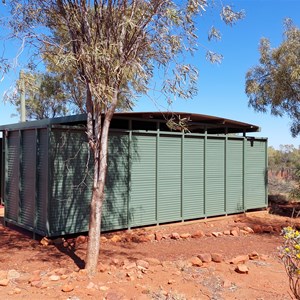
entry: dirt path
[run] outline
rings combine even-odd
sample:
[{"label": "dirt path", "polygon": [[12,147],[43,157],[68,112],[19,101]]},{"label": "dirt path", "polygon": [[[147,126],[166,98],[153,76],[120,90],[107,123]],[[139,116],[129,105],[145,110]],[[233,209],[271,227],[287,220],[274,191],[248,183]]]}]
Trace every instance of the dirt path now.
[{"label": "dirt path", "polygon": [[[97,299],[166,299],[170,300],[197,299],[238,299],[277,300],[292,299],[286,274],[278,255],[278,248],[283,241],[279,233],[281,227],[291,223],[292,219],[261,213],[219,219],[157,227],[105,234],[102,238],[99,272],[95,278],[88,278],[83,269],[86,246],[86,238],[82,236],[66,240],[57,240],[55,244],[43,245],[38,241],[32,240],[29,233],[0,225],[0,299],[65,299],[74,300]],[[238,256],[239,264],[244,264],[249,271],[244,274],[235,272],[237,265],[229,262]],[[215,261],[199,263],[199,255],[210,260],[212,256]],[[251,227],[256,233],[249,233]],[[49,243],[44,239],[44,244]]]}]

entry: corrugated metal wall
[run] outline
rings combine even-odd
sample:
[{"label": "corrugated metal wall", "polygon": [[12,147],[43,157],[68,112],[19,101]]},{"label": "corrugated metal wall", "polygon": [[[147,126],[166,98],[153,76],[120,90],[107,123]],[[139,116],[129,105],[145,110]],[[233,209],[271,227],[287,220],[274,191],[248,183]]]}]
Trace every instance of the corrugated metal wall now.
[{"label": "corrugated metal wall", "polygon": [[13,221],[18,222],[19,220],[19,210],[20,206],[19,199],[19,186],[20,180],[19,182],[20,175],[19,177],[20,161],[20,131],[15,131],[10,133],[9,139],[7,139],[7,148],[6,155],[7,157],[6,162],[5,195],[6,199],[5,200],[6,207],[5,212],[6,217]]},{"label": "corrugated metal wall", "polygon": [[35,215],[35,203],[36,181],[36,131],[33,129],[31,130],[22,131],[21,142],[21,165],[20,180],[21,184],[20,197],[20,220],[21,224],[32,228],[34,227]]},{"label": "corrugated metal wall", "polygon": [[[240,212],[248,209],[265,207],[267,203],[266,176],[267,159],[266,154],[267,141],[262,139],[248,140],[242,137],[221,136],[159,132],[119,131],[115,130],[110,133],[109,141],[108,170],[106,186],[106,199],[103,209],[102,230],[110,230],[199,218]],[[89,207],[93,174],[92,169],[92,161],[86,140],[86,135],[83,128],[62,127],[9,132],[9,138],[7,138],[5,195],[6,199],[6,219],[17,223],[38,233],[51,236],[88,231]]]},{"label": "corrugated metal wall", "polygon": [[[131,177],[129,205],[130,222],[128,226],[138,226],[182,220],[196,219],[201,217],[222,215],[240,212],[248,209],[265,207],[267,203],[266,179],[263,175],[267,167],[266,154],[267,140],[255,140],[251,142],[241,137],[177,135],[141,135],[137,133],[133,134],[134,148],[131,164]],[[257,178],[259,183],[255,182],[252,178]],[[250,195],[251,189],[256,191]]]},{"label": "corrugated metal wall", "polygon": [[87,230],[88,223],[90,190],[93,174],[88,171],[87,165],[92,165],[92,159],[89,160],[89,150],[86,141],[86,136],[82,130],[74,130],[52,129],[50,136],[50,145],[51,149],[50,154],[50,188],[51,190],[48,207],[49,214],[48,218],[49,222],[49,230],[51,235],[57,235],[85,231]]},{"label": "corrugated metal wall", "polygon": [[[29,129],[27,130],[11,131],[6,139],[5,160],[5,192],[4,196],[6,205],[5,214],[6,219],[36,232],[46,233],[47,211],[47,205],[48,187],[47,183],[48,179],[47,171],[48,161],[48,137],[46,129]],[[41,143],[38,140],[40,135]]]},{"label": "corrugated metal wall", "polygon": [[266,161],[266,143],[262,141],[250,141],[252,140],[246,142],[245,155],[245,209],[252,209],[257,207],[261,205],[261,201],[266,197],[267,175],[267,170],[264,166]]}]

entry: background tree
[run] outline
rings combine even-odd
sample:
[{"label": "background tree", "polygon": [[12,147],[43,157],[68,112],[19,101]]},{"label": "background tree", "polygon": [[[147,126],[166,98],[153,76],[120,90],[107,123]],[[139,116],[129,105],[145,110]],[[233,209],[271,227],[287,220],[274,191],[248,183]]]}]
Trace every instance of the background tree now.
[{"label": "background tree", "polygon": [[[197,70],[191,65],[182,63],[184,57],[194,52],[197,41],[195,17],[202,14],[210,4],[215,8],[215,1],[199,0],[176,1],[164,0],[93,0],[30,0],[22,1],[12,0],[8,3],[10,7],[11,19],[9,23],[14,38],[18,38],[36,48],[36,53],[43,57],[50,56],[54,65],[72,70],[74,77],[85,86],[85,99],[84,104],[87,114],[87,138],[93,157],[94,176],[93,180],[89,227],[89,233],[86,266],[90,274],[95,273],[98,259],[100,243],[101,217],[107,166],[108,136],[110,123],[120,101],[128,104],[139,95],[147,93],[150,82],[156,70],[163,71],[166,79],[162,86],[162,92],[169,102],[174,97],[189,98],[196,94]],[[243,12],[234,12],[230,6],[221,6],[220,15],[226,24],[233,24],[243,17]],[[212,61],[220,61],[220,56],[209,51],[207,57]],[[218,30],[212,30],[209,38],[218,37]],[[56,32],[63,34],[64,39],[57,39]]]},{"label": "background tree", "polygon": [[20,79],[16,82],[16,86],[12,93],[6,93],[6,100],[14,104],[19,112],[20,110],[20,94],[24,92],[25,93],[26,113],[26,119],[38,119],[51,118],[61,116],[68,114],[68,96],[63,86],[63,83],[60,76],[48,74],[37,73],[21,72]]},{"label": "background tree", "polygon": [[284,40],[277,48],[271,49],[269,40],[265,38],[261,39],[260,44],[260,56],[259,64],[248,71],[246,75],[246,93],[249,98],[249,105],[259,112],[266,112],[270,110],[271,114],[278,116],[288,115],[292,121],[291,132],[294,137],[300,133],[300,30],[294,25],[290,19],[286,19],[285,23]]}]

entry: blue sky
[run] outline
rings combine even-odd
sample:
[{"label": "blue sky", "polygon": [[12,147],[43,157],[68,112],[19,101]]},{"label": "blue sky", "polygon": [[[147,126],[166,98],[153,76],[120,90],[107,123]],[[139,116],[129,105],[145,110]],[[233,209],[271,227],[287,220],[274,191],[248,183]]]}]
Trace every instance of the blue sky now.
[{"label": "blue sky", "polygon": [[[205,60],[205,50],[199,47],[191,62],[199,68],[198,95],[193,99],[185,101],[180,99],[174,102],[172,107],[173,111],[181,111],[212,115],[233,119],[254,124],[261,127],[261,132],[254,135],[269,138],[269,145],[278,148],[280,144],[294,144],[297,148],[300,144],[300,137],[293,139],[289,131],[290,120],[286,118],[280,118],[255,112],[247,106],[248,100],[245,94],[245,75],[248,69],[258,63],[259,55],[258,49],[260,37],[266,37],[270,39],[272,48],[277,46],[282,42],[283,24],[283,19],[287,17],[292,18],[295,24],[300,28],[300,0],[227,0],[222,2],[230,4],[237,9],[244,9],[246,13],[245,19],[232,27],[226,27],[221,24],[219,16],[212,11],[208,11],[203,17],[198,19],[198,28],[199,42],[212,49],[221,52],[224,57],[222,64],[214,66]],[[134,110],[139,111],[157,111],[158,108],[162,110],[166,107],[164,99],[155,95],[151,97],[158,99],[156,105],[146,97],[141,98]],[[0,125],[18,122],[18,117],[12,118],[11,115],[16,112],[14,108],[0,100],[0,121]],[[222,33],[222,41],[217,43],[207,43],[206,33],[212,24],[219,25]],[[18,69],[8,74],[0,84],[0,99],[5,91],[12,85],[18,74]],[[13,53],[15,48],[8,49]],[[0,51],[2,47],[0,40]],[[157,107],[157,103],[162,106]]]}]

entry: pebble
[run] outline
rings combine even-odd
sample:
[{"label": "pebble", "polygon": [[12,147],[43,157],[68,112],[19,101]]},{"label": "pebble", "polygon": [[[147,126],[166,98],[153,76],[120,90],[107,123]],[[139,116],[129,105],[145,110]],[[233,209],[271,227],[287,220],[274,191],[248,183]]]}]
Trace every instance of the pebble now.
[{"label": "pebble", "polygon": [[52,275],[48,278],[52,281],[59,281],[60,280],[60,276],[56,275]]},{"label": "pebble", "polygon": [[236,266],[235,271],[238,273],[244,274],[248,274],[249,270],[247,266],[244,264],[240,264]]},{"label": "pebble", "polygon": [[62,286],[62,291],[65,292],[70,292],[74,290],[74,288],[71,284],[67,284]]},{"label": "pebble", "polygon": [[0,280],[0,286],[7,286],[9,283],[9,279],[4,279]]}]

